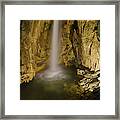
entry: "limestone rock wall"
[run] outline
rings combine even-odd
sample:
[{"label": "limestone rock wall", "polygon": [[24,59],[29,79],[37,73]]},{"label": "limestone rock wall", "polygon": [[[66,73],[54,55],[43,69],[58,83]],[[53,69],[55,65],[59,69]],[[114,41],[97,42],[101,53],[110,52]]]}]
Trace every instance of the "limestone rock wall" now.
[{"label": "limestone rock wall", "polygon": [[35,76],[36,72],[42,70],[47,64],[48,58],[49,58],[50,40],[51,40],[50,33],[51,32],[50,30],[52,22],[53,21],[46,21],[48,20],[41,21],[35,20],[29,21],[31,20],[23,20],[22,19],[20,27],[21,25],[20,32],[21,30],[20,37],[20,61],[21,83],[24,82],[29,82]]},{"label": "limestone rock wall", "polygon": [[75,22],[73,21],[68,21],[64,22],[63,28],[62,30],[61,47],[61,62],[65,64],[65,66],[69,66],[71,62],[76,63],[76,66],[79,67],[82,65],[88,68],[92,71],[95,71],[100,70],[100,62],[99,64],[100,56],[100,21],[98,20],[80,20]]}]

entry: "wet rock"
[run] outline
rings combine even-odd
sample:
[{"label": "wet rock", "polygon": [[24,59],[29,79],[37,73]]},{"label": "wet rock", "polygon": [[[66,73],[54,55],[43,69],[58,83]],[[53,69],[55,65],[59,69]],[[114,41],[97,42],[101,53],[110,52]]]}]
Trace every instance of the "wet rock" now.
[{"label": "wet rock", "polygon": [[92,79],[84,78],[81,80],[80,81],[78,84],[84,89],[86,90],[84,91],[88,91],[87,92],[89,91],[92,92],[96,89],[100,87],[100,85],[99,87],[100,81],[97,79]]},{"label": "wet rock", "polygon": [[96,71],[96,72],[92,74],[90,73],[84,75],[85,78],[90,78],[91,79],[98,78],[100,75],[100,71]]},{"label": "wet rock", "polygon": [[85,73],[85,71],[83,70],[77,69],[77,75],[84,75]]},{"label": "wet rock", "polygon": [[81,80],[76,84],[75,83],[67,84],[64,85],[64,90],[66,95],[66,99],[80,99],[85,100],[96,99],[100,99],[100,85],[99,87],[100,81],[97,79],[84,78]]}]

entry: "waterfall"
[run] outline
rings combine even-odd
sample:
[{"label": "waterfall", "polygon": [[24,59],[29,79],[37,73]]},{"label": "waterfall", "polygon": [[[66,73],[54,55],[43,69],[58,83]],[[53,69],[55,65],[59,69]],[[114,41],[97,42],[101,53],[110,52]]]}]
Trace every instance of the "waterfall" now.
[{"label": "waterfall", "polygon": [[51,44],[51,50],[50,57],[50,61],[49,65],[50,64],[48,69],[41,75],[40,74],[41,79],[45,79],[49,81],[50,80],[61,80],[66,78],[65,71],[64,69],[59,66],[61,65],[58,65],[58,57],[59,43],[59,37],[60,39],[59,32],[60,32],[59,29],[59,22],[58,20],[54,20],[53,23],[52,39]]},{"label": "waterfall", "polygon": [[58,68],[58,56],[59,42],[59,21],[58,20],[54,20],[53,25],[52,39],[51,44],[51,51],[50,64],[50,70],[54,72],[56,72],[56,71]]},{"label": "waterfall", "polygon": [[50,79],[48,80],[53,79],[51,80],[55,79],[57,80],[60,79],[65,78],[65,76],[63,72],[65,71],[58,65],[58,57],[59,43],[59,37],[60,39],[59,35],[59,31],[60,33],[59,28],[59,21],[58,20],[54,20],[53,23],[52,39],[51,44],[51,49],[50,60],[50,64],[49,68],[46,72],[46,78]]}]

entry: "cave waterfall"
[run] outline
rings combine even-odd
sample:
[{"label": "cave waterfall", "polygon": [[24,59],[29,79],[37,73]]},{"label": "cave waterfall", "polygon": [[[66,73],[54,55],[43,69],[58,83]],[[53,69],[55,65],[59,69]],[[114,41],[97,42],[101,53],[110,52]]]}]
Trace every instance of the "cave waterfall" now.
[{"label": "cave waterfall", "polygon": [[53,72],[57,72],[55,71],[59,68],[58,65],[58,56],[59,42],[59,21],[58,20],[54,20],[53,23],[53,29],[52,36],[51,47],[51,51],[50,64],[50,70]]},{"label": "cave waterfall", "polygon": [[52,35],[51,46],[50,59],[49,64],[49,68],[44,72],[43,77],[44,78],[47,80],[59,80],[66,79],[66,75],[65,75],[66,73],[64,72],[66,72],[58,63],[59,54],[58,56],[59,53],[59,49],[60,45],[59,46],[60,40],[59,42],[60,37],[60,33],[59,28],[60,24],[59,26],[59,20],[54,20],[53,23]]}]

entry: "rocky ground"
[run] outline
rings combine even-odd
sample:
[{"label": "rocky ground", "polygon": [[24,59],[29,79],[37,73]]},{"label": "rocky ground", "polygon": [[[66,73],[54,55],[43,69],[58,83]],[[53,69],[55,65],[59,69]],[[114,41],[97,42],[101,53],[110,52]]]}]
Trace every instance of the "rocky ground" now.
[{"label": "rocky ground", "polygon": [[73,99],[81,99],[85,100],[96,99],[100,99],[100,71],[93,72],[92,70],[92,72],[84,69],[84,70],[77,69],[77,73],[76,78],[75,78],[73,83],[64,84],[64,89],[66,93],[66,96],[65,96],[68,100],[68,98]]}]

